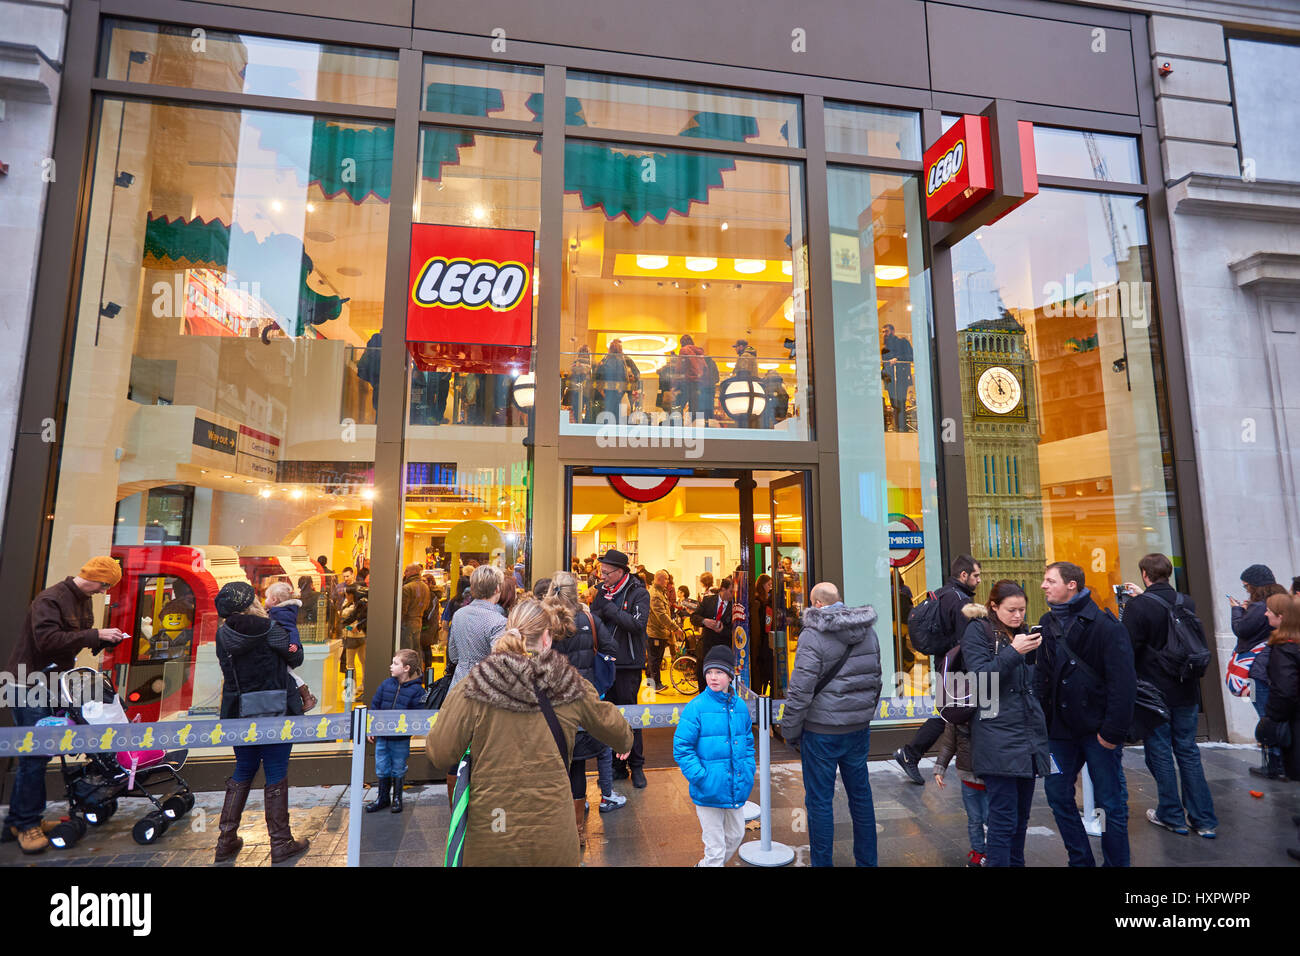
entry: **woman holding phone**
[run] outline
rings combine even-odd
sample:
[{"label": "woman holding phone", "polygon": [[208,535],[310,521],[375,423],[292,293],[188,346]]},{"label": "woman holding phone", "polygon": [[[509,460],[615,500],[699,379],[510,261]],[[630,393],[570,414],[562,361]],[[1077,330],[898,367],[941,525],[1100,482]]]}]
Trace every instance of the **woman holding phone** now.
[{"label": "woman holding phone", "polygon": [[1027,602],[1023,589],[1011,580],[999,580],[993,585],[987,605],[967,604],[962,613],[970,621],[961,640],[961,656],[971,674],[990,674],[994,677],[977,685],[991,690],[990,699],[979,699],[979,710],[971,721],[971,769],[985,782],[988,798],[986,867],[1024,866],[1024,846],[1036,777],[1046,777],[1051,770],[1046,723],[1040,703],[1033,695],[1032,656],[1043,640],[1040,633],[1025,633],[1024,624]]}]

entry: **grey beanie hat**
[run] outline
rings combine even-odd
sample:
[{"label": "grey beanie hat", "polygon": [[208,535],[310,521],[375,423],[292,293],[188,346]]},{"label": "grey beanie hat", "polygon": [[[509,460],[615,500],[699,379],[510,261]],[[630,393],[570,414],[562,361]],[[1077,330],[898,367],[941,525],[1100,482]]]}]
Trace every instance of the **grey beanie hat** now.
[{"label": "grey beanie hat", "polygon": [[1258,587],[1276,583],[1275,576],[1269,567],[1261,564],[1255,564],[1246,568],[1241,574],[1241,580],[1250,585]]}]

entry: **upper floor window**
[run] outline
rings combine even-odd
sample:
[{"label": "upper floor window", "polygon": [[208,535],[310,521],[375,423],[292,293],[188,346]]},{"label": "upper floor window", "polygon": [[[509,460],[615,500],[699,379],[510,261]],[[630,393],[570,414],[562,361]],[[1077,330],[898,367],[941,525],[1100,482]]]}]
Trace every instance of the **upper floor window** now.
[{"label": "upper floor window", "polygon": [[1300,75],[1300,45],[1232,39],[1228,43],[1243,172],[1249,178],[1296,181],[1300,179]]}]

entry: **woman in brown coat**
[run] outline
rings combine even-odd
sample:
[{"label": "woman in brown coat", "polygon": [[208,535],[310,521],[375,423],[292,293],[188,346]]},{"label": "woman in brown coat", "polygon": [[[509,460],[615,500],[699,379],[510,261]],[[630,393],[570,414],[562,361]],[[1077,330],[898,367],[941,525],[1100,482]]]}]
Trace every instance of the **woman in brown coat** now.
[{"label": "woman in brown coat", "polygon": [[[566,634],[572,630],[571,611],[557,602],[524,598],[510,611],[507,628],[488,657],[476,665],[450,693],[426,739],[427,754],[436,767],[456,766],[467,748],[471,753],[470,798],[463,856],[465,866],[578,866],[581,851],[567,771],[578,726],[621,754],[631,749],[633,731],[614,705],[600,701],[594,689],[564,657],[551,649],[551,633]],[[540,687],[550,701],[565,737],[565,752],[562,756],[538,703],[535,687]]]}]

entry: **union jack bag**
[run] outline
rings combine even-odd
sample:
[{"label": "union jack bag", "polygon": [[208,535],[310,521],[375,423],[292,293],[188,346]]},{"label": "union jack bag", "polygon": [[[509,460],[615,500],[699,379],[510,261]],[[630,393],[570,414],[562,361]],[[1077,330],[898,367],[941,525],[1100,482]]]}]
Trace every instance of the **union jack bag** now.
[{"label": "union jack bag", "polygon": [[1225,680],[1227,688],[1232,695],[1239,697],[1247,697],[1250,693],[1251,682],[1249,672],[1257,656],[1266,646],[1266,642],[1261,642],[1244,652],[1234,652],[1228,664]]}]

